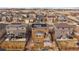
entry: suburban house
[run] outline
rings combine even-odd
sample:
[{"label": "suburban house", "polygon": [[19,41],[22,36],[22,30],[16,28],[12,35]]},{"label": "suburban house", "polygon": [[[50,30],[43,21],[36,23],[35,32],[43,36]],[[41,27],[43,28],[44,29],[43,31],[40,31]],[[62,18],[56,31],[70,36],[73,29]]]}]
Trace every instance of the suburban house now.
[{"label": "suburban house", "polygon": [[32,25],[32,39],[37,42],[43,42],[45,38],[45,36],[48,32],[49,30],[47,24],[43,23],[35,23],[33,24]]},{"label": "suburban house", "polygon": [[27,18],[29,21],[29,23],[33,23],[36,19],[36,13],[34,12],[28,12],[27,14]]},{"label": "suburban house", "polygon": [[74,30],[75,37],[79,40],[79,25],[77,25]]},{"label": "suburban house", "polygon": [[71,25],[67,23],[58,23],[53,25],[55,25],[54,31],[55,29],[55,35],[56,39],[71,39],[73,37],[73,33],[75,32],[73,32],[75,25]]},{"label": "suburban house", "polygon": [[57,17],[56,15],[48,15],[46,16],[47,22],[52,23],[56,22],[57,20],[56,21]]},{"label": "suburban house", "polygon": [[6,30],[8,37],[25,37],[26,31],[26,25],[25,24],[15,23],[11,23],[13,24],[9,24],[6,26]]}]

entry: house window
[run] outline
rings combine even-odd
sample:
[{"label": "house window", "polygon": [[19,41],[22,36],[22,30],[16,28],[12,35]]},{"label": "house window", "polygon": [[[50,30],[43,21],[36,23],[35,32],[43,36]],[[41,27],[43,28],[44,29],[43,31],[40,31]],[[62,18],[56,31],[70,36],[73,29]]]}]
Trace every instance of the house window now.
[{"label": "house window", "polygon": [[23,26],[22,29],[24,29]]},{"label": "house window", "polygon": [[44,33],[42,32],[37,32],[34,34],[38,37],[40,37],[44,35]]}]

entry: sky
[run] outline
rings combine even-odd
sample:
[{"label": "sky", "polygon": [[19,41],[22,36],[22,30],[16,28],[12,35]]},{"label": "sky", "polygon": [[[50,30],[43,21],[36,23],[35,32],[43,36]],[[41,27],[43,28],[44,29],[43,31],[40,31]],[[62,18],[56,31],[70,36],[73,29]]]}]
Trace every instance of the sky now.
[{"label": "sky", "polygon": [[79,7],[79,2],[78,4],[79,1],[77,0],[0,0],[0,8],[37,8],[35,7],[40,8],[55,8],[53,7],[57,8],[56,7],[58,8],[63,7]]}]

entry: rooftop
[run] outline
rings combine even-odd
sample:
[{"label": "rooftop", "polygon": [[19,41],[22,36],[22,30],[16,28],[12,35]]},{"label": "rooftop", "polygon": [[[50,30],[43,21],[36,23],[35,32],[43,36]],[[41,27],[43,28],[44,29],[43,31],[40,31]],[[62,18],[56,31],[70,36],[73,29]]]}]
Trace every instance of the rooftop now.
[{"label": "rooftop", "polygon": [[74,25],[70,25],[67,23],[56,23],[55,26],[59,28],[74,28],[75,26]]},{"label": "rooftop", "polygon": [[47,24],[43,23],[34,23],[33,25],[32,23],[32,28],[42,28],[47,27]]}]

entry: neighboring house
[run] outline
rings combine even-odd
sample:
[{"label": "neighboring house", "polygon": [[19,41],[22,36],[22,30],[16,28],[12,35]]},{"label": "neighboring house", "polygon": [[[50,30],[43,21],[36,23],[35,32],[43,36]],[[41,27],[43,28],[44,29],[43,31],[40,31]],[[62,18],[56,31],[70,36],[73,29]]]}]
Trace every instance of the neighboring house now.
[{"label": "neighboring house", "polygon": [[78,24],[74,30],[75,37],[79,40],[79,26]]},{"label": "neighboring house", "polygon": [[6,34],[6,29],[5,31],[6,24],[0,24],[0,41],[2,37]]},{"label": "neighboring house", "polygon": [[46,16],[47,22],[52,23],[56,22],[57,20],[56,21],[57,16],[55,15],[48,15]]},{"label": "neighboring house", "polygon": [[0,12],[0,21],[2,21],[2,14]]},{"label": "neighboring house", "polygon": [[11,15],[7,15],[6,18],[7,23],[8,22],[12,22],[12,16]]},{"label": "neighboring house", "polygon": [[27,14],[27,18],[31,24],[32,23],[36,20],[36,13],[34,12],[28,12]]},{"label": "neighboring house", "polygon": [[36,17],[37,21],[42,22],[44,21],[44,15],[42,14],[37,14]]},{"label": "neighboring house", "polygon": [[18,14],[15,12],[16,13],[12,13],[12,18],[14,22],[17,22],[18,18]]},{"label": "neighboring house", "polygon": [[24,24],[16,23],[12,23],[14,24],[10,24],[6,26],[6,30],[8,37],[25,37],[26,31],[26,25]]},{"label": "neighboring house", "polygon": [[73,31],[75,26],[73,25],[71,25],[67,23],[59,23],[55,24],[55,29],[54,27],[55,33],[56,40],[57,39],[67,39],[68,38],[69,39],[73,37],[72,34],[73,36]]},{"label": "neighboring house", "polygon": [[2,16],[2,21],[6,22],[4,21],[6,21],[6,16]]},{"label": "neighboring house", "polygon": [[58,21],[63,22],[67,21],[68,19],[66,16],[62,15],[58,15]]},{"label": "neighboring house", "polygon": [[23,15],[18,15],[18,22],[24,22],[24,20],[22,16]]}]

